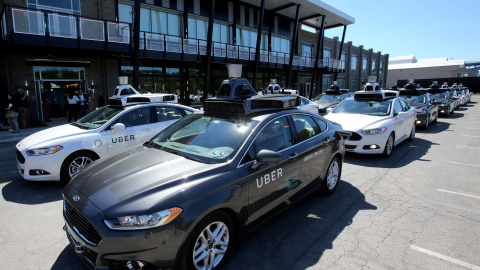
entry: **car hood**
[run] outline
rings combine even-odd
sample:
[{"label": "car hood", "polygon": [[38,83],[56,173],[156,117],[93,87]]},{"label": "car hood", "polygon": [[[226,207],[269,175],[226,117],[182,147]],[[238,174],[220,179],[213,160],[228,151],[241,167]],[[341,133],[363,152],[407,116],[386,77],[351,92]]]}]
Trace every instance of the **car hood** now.
[{"label": "car hood", "polygon": [[80,193],[86,197],[101,211],[108,217],[115,217],[137,213],[145,213],[152,207],[164,199],[195,185],[200,181],[205,179],[205,175],[212,176],[216,175],[215,170],[222,166],[226,168],[223,163],[211,165],[191,160],[157,149],[140,146],[117,155],[94,163],[82,171],[82,172],[70,182]]},{"label": "car hood", "polygon": [[335,122],[340,124],[344,130],[349,131],[358,131],[363,129],[370,128],[384,127],[387,121],[388,117],[384,116],[375,116],[359,114],[335,113],[331,113],[323,117],[331,121]]},{"label": "car hood", "polygon": [[85,130],[70,124],[65,124],[60,126],[49,128],[35,133],[23,139],[20,143],[22,143],[27,149],[31,149],[35,148],[40,147],[52,146],[51,143],[56,140],[62,139],[74,136],[78,136],[84,134],[93,133],[93,130]]}]

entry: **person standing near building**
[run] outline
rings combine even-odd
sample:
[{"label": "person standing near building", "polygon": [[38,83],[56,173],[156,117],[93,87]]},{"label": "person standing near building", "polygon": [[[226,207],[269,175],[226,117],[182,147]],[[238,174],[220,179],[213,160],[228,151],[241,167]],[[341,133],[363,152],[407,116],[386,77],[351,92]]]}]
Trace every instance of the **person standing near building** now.
[{"label": "person standing near building", "polygon": [[9,125],[11,126],[13,134],[14,133],[19,133],[19,127],[17,119],[19,113],[15,111],[15,109],[12,103],[12,97],[9,93],[8,96],[9,104],[5,112],[5,117],[8,121]]},{"label": "person standing near building", "polygon": [[89,87],[88,89],[88,109],[87,113],[90,113],[95,110],[95,97],[93,92]]},{"label": "person standing near building", "polygon": [[50,92],[51,86],[48,82],[44,84],[44,88],[42,94],[42,100],[44,121],[47,122],[51,122],[50,117]]},{"label": "person standing near building", "polygon": [[75,95],[73,90],[69,90],[69,93],[67,97],[68,107],[69,112],[68,117],[68,123],[70,123],[73,117],[75,123],[77,121],[78,113],[78,108],[80,101],[80,99]]},{"label": "person standing near building", "polygon": [[30,121],[29,106],[27,98],[27,94],[25,90],[21,88],[17,88],[16,94],[14,98],[13,106],[18,109],[18,111],[20,115],[20,128],[25,129],[23,128],[28,128],[30,125]]},{"label": "person standing near building", "polygon": [[81,89],[79,91],[78,97],[80,101],[79,110],[79,118],[81,118],[87,114],[88,102],[88,97],[86,94],[85,95]]}]

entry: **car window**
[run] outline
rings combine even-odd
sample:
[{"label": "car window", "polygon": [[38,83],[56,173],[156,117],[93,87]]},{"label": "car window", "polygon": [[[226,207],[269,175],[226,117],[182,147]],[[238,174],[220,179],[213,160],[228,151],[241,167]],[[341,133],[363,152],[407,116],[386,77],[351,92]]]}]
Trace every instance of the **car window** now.
[{"label": "car window", "polygon": [[408,111],[410,109],[410,105],[404,100],[402,99],[397,100],[399,101],[402,107],[403,112],[404,111]]},{"label": "car window", "polygon": [[318,118],[314,117],[313,119],[314,119],[320,129],[320,133],[325,131],[326,130],[328,126],[326,122]]},{"label": "car window", "polygon": [[125,125],[126,128],[131,127],[148,124],[152,123],[150,115],[150,107],[142,107],[144,108],[140,108],[132,110],[128,112],[122,116],[113,123],[112,122],[112,126],[116,124],[117,123],[121,123]]},{"label": "car window", "polygon": [[228,84],[222,84],[218,92],[218,96],[226,96],[226,97],[230,96],[231,89],[231,85],[227,83]]},{"label": "car window", "polygon": [[301,101],[302,105],[308,105],[309,104],[309,100],[305,98],[301,98]]},{"label": "car window", "polygon": [[350,99],[346,99],[337,106],[331,113],[343,113],[362,114],[380,116],[385,116],[390,115],[391,111],[392,102],[391,100],[379,101],[367,101]]},{"label": "car window", "polygon": [[179,109],[175,107],[161,106],[157,106],[155,107],[156,115],[156,121],[160,122],[164,121],[168,121],[182,118],[182,114],[180,110]]},{"label": "car window", "polygon": [[95,129],[101,126],[124,110],[120,107],[106,106],[101,108],[90,113],[76,122],[74,124],[82,128],[91,129]]},{"label": "car window", "polygon": [[251,95],[255,94],[253,92],[247,84],[242,84],[244,85],[238,85],[235,89],[235,96],[242,96]]},{"label": "car window", "polygon": [[399,101],[397,101],[399,100],[395,101],[394,106],[394,116],[399,115],[397,114],[403,110],[401,105]]},{"label": "car window", "polygon": [[292,118],[294,122],[296,132],[298,136],[299,142],[301,142],[310,138],[318,134],[320,134],[320,129],[316,123],[312,118],[312,117],[304,115],[292,115]]},{"label": "car window", "polygon": [[122,90],[120,95],[131,95],[136,93],[130,88],[127,88]]}]

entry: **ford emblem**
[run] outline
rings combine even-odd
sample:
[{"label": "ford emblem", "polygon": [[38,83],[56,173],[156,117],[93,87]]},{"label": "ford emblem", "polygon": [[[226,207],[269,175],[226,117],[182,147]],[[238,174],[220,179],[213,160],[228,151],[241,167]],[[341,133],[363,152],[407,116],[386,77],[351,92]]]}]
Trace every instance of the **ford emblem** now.
[{"label": "ford emblem", "polygon": [[80,199],[81,198],[77,195],[76,194],[73,198],[74,201],[79,201]]}]

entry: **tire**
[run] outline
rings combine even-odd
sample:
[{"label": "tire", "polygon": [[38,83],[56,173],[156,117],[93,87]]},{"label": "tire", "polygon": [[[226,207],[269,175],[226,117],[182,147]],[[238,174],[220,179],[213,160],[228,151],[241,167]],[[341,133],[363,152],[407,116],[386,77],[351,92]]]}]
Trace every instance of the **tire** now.
[{"label": "tire", "polygon": [[410,134],[410,135],[408,139],[409,141],[413,141],[415,137],[415,134],[416,128],[414,123]]},{"label": "tire", "polygon": [[387,139],[384,150],[385,151],[381,154],[385,157],[390,157],[392,152],[393,152],[394,144],[394,135],[392,132]]},{"label": "tire", "polygon": [[[224,212],[218,211],[208,215],[197,224],[188,237],[182,250],[180,261],[180,269],[184,270],[195,269],[220,269],[225,262],[233,246],[232,242],[234,238],[234,228],[232,219]],[[222,235],[218,240],[214,239],[221,235]],[[198,262],[194,262],[197,258]]]},{"label": "tire", "polygon": [[325,176],[321,183],[321,187],[320,192],[323,195],[330,195],[334,193],[338,185],[338,183],[341,177],[342,166],[342,162],[341,161],[338,157],[334,157],[330,163],[329,165]]},{"label": "tire", "polygon": [[90,152],[82,151],[71,154],[65,159],[62,165],[60,175],[61,173],[61,181],[66,182],[64,183],[69,183],[73,177],[81,171],[81,170],[94,161],[98,159],[96,155]]}]

